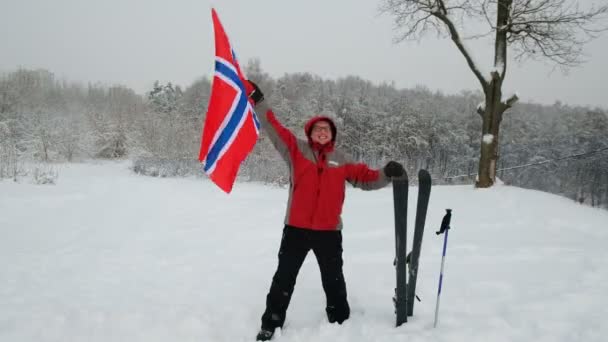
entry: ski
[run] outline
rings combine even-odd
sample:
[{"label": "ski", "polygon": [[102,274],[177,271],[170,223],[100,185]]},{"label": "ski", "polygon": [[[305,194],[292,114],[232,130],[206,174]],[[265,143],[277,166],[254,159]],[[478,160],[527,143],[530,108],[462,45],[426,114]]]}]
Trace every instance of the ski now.
[{"label": "ski", "polygon": [[402,323],[407,322],[407,285],[406,254],[407,238],[406,240],[407,228],[408,184],[408,178],[406,173],[402,178],[392,180],[393,190],[394,213],[395,221],[395,257],[394,264],[396,268],[396,282],[395,295],[393,299],[395,307],[396,317],[396,326],[400,326]]},{"label": "ski", "polygon": [[412,250],[407,259],[409,274],[409,278],[407,286],[407,316],[413,316],[414,301],[416,294],[417,274],[418,276],[419,261],[427,211],[431,189],[431,176],[427,170],[421,169],[418,174],[418,193],[416,213]]}]

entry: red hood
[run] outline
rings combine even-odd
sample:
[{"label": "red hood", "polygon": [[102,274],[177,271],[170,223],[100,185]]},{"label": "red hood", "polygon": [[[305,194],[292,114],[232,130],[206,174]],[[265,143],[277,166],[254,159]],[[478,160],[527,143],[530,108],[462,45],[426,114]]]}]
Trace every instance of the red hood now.
[{"label": "red hood", "polygon": [[331,143],[333,144],[334,143],[336,139],[337,131],[335,124],[332,119],[326,116],[316,116],[312,118],[305,124],[304,128],[306,136],[311,144],[311,141],[310,136],[312,128],[314,124],[320,121],[325,121],[329,123],[332,133],[332,138]]}]

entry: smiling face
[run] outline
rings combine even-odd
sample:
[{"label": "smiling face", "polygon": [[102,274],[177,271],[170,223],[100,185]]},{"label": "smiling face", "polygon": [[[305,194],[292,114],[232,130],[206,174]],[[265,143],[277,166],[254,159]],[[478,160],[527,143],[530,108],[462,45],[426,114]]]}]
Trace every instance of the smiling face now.
[{"label": "smiling face", "polygon": [[332,139],[332,132],[330,124],[326,120],[322,120],[315,123],[312,128],[311,133],[311,140],[316,143],[323,145],[329,143]]}]

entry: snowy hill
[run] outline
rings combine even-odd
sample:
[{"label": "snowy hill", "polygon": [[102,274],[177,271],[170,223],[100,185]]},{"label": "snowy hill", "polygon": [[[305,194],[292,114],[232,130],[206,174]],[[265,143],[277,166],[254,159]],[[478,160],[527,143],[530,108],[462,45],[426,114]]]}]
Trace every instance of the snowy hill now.
[{"label": "snowy hill", "polygon": [[[253,184],[237,184],[229,197],[205,180],[148,178],[132,174],[125,163],[60,166],[57,186],[41,186],[0,180],[0,341],[253,341],[258,330],[266,294],[275,268],[287,193],[285,189]],[[310,254],[300,273],[284,331],[279,332],[274,341],[552,341],[605,341],[608,335],[608,249],[608,211],[586,207],[554,195],[504,186],[478,191],[469,186],[439,186],[433,188],[422,249],[418,293],[422,299],[409,323],[395,329],[392,296],[395,282],[393,214],[390,188],[372,192],[348,189],[344,216],[344,268],[353,316],[343,326],[327,324],[324,312],[324,298],[316,261]],[[446,207],[453,209],[438,329],[432,327],[443,239],[435,235]],[[416,201],[416,188],[410,190],[410,209]]]}]

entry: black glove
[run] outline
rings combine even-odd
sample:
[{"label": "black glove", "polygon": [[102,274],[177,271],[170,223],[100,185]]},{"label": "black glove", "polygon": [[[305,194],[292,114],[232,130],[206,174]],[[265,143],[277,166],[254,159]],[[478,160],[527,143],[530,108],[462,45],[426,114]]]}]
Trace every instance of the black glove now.
[{"label": "black glove", "polygon": [[383,170],[386,177],[391,178],[395,178],[402,177],[405,173],[404,167],[399,163],[395,161],[389,161],[386,165]]},{"label": "black glove", "polygon": [[264,100],[264,95],[258,86],[253,81],[247,80],[248,84],[249,82],[249,87],[247,87],[248,95],[249,99],[250,97],[254,104],[255,105]]}]

